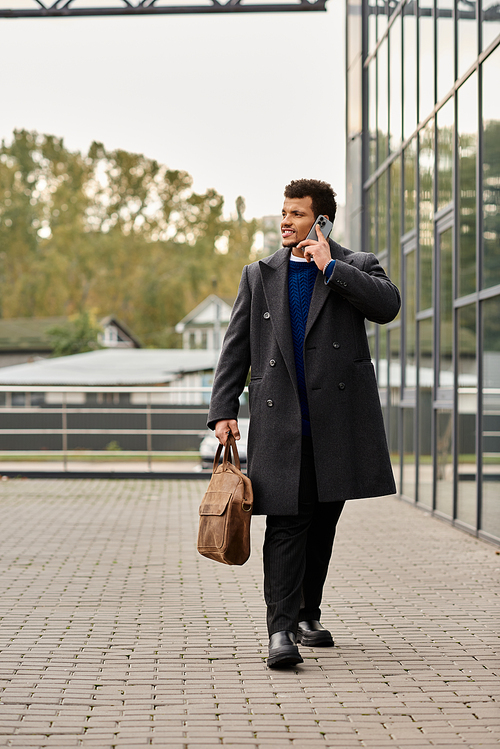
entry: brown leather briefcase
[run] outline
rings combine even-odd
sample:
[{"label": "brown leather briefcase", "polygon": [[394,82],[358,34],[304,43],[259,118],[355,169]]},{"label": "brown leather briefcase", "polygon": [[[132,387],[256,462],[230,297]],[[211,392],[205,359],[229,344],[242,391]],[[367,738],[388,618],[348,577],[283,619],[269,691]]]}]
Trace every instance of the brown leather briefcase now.
[{"label": "brown leather briefcase", "polygon": [[[234,436],[230,433],[224,449],[223,461],[219,466],[219,461],[223,446],[219,445],[214,461],[213,474],[199,509],[200,520],[197,547],[199,553],[208,558],[229,565],[243,565],[250,556],[250,524],[253,505],[253,493],[250,479],[241,472],[239,457]],[[234,463],[229,461],[231,451]]]}]

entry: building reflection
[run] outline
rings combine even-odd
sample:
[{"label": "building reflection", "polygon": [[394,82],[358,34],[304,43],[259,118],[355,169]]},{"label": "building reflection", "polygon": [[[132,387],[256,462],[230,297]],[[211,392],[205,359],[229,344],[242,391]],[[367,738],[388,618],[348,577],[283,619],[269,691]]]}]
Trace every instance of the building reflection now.
[{"label": "building reflection", "polygon": [[402,290],[403,304],[399,317],[388,326],[368,326],[398,490],[403,497],[476,534],[500,541],[500,98],[497,92],[500,69],[500,1],[485,0],[479,5],[468,0],[422,0],[407,2],[368,2],[347,0],[347,187],[346,234],[351,249],[375,252]]}]

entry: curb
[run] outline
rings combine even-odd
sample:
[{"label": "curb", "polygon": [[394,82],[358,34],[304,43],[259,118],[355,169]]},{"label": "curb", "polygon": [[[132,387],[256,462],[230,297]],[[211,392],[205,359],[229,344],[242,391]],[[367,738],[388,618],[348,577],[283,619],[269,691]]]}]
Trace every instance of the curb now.
[{"label": "curb", "polygon": [[122,472],[115,471],[111,472],[101,471],[36,471],[32,470],[24,471],[0,471],[0,477],[14,478],[53,479],[121,479],[141,479],[204,480],[208,481],[211,477],[211,473],[181,472]]}]

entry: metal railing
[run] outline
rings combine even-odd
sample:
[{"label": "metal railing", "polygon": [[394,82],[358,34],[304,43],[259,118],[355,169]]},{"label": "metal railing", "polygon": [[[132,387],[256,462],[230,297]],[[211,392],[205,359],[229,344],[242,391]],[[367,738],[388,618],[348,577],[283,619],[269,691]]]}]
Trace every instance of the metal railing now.
[{"label": "metal railing", "polygon": [[154,458],[190,457],[197,461],[199,444],[207,432],[206,421],[211,387],[163,386],[154,387],[140,386],[88,386],[0,385],[0,451],[5,461],[12,457],[61,458],[66,472],[71,458],[109,458],[144,457],[150,472]]}]

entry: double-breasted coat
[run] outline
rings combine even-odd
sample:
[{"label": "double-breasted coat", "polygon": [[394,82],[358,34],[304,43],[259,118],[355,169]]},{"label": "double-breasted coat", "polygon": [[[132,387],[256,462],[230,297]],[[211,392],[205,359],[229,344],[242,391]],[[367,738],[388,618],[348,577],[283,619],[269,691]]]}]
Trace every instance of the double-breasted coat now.
[{"label": "double-breasted coat", "polygon": [[[400,294],[373,254],[348,250],[329,239],[332,258],[336,260],[333,274],[327,284],[322,273],[318,272],[313,291],[306,328],[303,355],[319,501],[328,502],[391,494],[396,491],[387,445],[377,385],[365,329],[365,319],[383,324],[394,319],[400,307]],[[255,514],[278,515],[297,515],[301,452],[301,413],[295,367],[288,297],[288,270],[290,250],[284,247],[271,256],[245,266],[216,371],[207,425],[213,429],[219,419],[237,419],[241,394],[251,368],[249,388],[250,425],[248,439],[248,474],[253,483]]]}]

